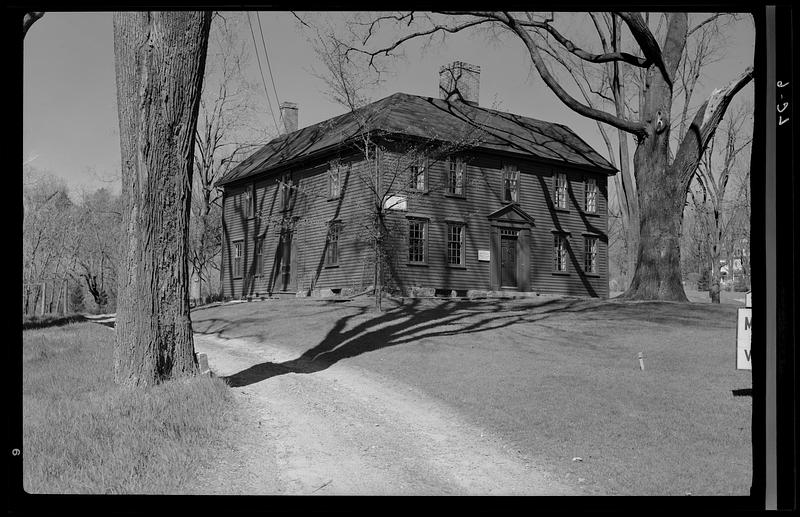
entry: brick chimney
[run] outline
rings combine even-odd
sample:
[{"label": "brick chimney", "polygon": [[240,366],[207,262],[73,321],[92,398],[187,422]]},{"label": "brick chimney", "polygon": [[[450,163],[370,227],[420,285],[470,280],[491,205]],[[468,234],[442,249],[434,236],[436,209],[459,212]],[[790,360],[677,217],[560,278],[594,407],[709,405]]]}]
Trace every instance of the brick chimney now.
[{"label": "brick chimney", "polygon": [[296,103],[290,102],[282,102],[280,105],[281,118],[283,122],[283,134],[291,133],[298,130],[298,108]]},{"label": "brick chimney", "polygon": [[441,99],[453,101],[454,100],[460,100],[474,106],[478,106],[479,100],[480,72],[480,67],[478,66],[459,61],[455,61],[447,65],[443,65],[440,69],[439,86],[439,94]]}]

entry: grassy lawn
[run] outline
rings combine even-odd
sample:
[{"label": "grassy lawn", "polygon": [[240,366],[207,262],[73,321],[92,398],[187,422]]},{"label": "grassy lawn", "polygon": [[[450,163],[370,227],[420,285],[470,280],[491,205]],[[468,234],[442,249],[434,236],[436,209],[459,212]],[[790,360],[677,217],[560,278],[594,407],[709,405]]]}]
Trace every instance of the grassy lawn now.
[{"label": "grassy lawn", "polygon": [[23,481],[25,490],[30,493],[180,493],[203,465],[212,445],[218,443],[228,424],[232,397],[223,381],[206,377],[167,383],[154,388],[138,390],[121,390],[113,382],[113,331],[97,324],[81,323],[23,332]]},{"label": "grassy lawn", "polygon": [[[383,313],[374,312],[366,298],[340,303],[312,300],[275,300],[227,305],[196,310],[192,316],[196,331],[277,344],[295,349],[298,358],[279,365],[264,363],[227,378],[232,385],[244,385],[289,372],[312,374],[340,361],[398,379],[448,403],[479,424],[500,434],[516,449],[566,480],[585,486],[590,493],[638,495],[747,495],[751,479],[751,398],[731,392],[751,387],[751,372],[735,371],[735,326],[737,301],[722,304],[651,302],[628,303],[541,296],[529,299],[472,301],[414,300],[387,302]],[[645,371],[640,371],[637,353],[644,353]]]}]

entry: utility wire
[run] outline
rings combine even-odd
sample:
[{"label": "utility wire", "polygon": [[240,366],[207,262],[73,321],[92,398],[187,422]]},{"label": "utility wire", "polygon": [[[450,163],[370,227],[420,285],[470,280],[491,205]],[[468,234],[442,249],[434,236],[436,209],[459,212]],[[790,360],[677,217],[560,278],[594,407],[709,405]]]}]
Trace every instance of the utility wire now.
[{"label": "utility wire", "polygon": [[247,16],[252,38],[254,43],[254,47],[256,54],[258,65],[262,79],[262,83],[264,86],[269,108],[277,131],[281,133],[280,128],[276,119],[274,113],[271,103],[271,101],[263,72],[257,45],[250,17],[250,13],[248,11]]},{"label": "utility wire", "polygon": [[260,13],[256,12],[258,23],[265,55],[269,73],[271,80],[276,99],[276,103],[278,104],[280,117],[282,123],[282,111],[280,111],[280,103],[278,94],[276,89],[275,84],[274,78],[272,73],[266,44],[260,19]]}]

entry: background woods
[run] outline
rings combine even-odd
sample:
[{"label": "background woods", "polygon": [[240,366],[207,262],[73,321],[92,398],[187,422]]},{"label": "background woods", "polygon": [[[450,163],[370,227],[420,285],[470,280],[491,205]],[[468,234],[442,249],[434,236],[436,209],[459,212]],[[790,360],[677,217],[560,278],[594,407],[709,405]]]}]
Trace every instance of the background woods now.
[{"label": "background woods", "polygon": [[86,311],[96,313],[112,312],[116,310],[116,283],[119,252],[121,211],[119,197],[104,188],[71,196],[64,181],[51,174],[26,166],[23,185],[23,314],[69,313]]}]

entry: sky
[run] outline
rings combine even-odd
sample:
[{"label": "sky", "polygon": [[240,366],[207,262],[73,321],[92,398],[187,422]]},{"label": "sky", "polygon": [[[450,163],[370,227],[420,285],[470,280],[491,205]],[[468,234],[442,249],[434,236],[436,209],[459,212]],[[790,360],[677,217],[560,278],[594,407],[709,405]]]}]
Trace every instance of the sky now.
[{"label": "sky", "polygon": [[[120,151],[114,66],[112,14],[108,12],[49,12],[32,26],[24,40],[23,73],[23,163],[65,179],[73,197],[80,191],[105,187],[119,191]],[[434,97],[438,95],[438,70],[441,65],[458,60],[481,66],[480,105],[489,107],[496,103],[504,111],[567,125],[605,157],[607,152],[595,123],[567,109],[531,70],[530,60],[522,43],[490,44],[483,36],[464,32],[448,37],[443,44],[430,45],[424,49],[417,43],[405,46],[405,58],[391,61],[392,72],[380,89],[373,93],[374,100],[399,92]],[[279,102],[296,102],[299,106],[299,127],[305,127],[344,113],[345,109],[324,95],[324,85],[311,71],[320,67],[301,25],[291,13],[267,11],[260,14]],[[746,20],[728,32],[724,56],[705,70],[706,79],[695,94],[695,99],[707,98],[713,88],[725,85],[752,64],[754,35],[753,24]],[[253,47],[249,47],[253,57],[246,73],[255,83],[262,85]],[[262,51],[261,58],[272,103],[277,106]],[[583,28],[564,24],[563,31],[571,36]],[[268,113],[264,118],[264,127],[275,128]],[[254,45],[247,24],[244,41]],[[752,96],[752,83],[739,96]],[[257,43],[262,44],[256,31]]]}]

